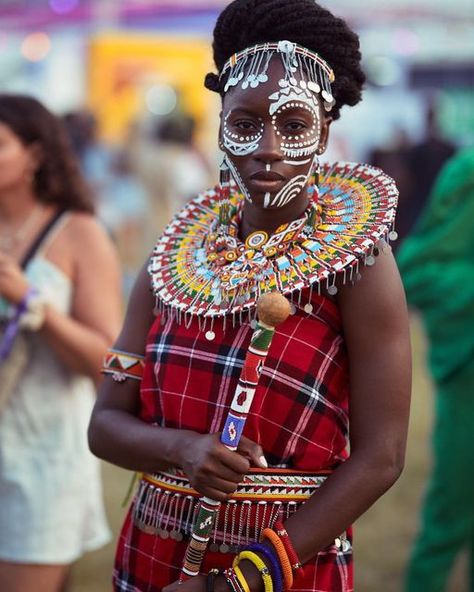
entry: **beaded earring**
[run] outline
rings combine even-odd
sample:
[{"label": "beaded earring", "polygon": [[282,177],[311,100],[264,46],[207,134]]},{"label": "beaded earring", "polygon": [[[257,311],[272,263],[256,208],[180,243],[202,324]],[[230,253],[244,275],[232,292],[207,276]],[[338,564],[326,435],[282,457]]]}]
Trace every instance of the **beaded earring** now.
[{"label": "beaded earring", "polygon": [[218,190],[219,200],[219,210],[218,221],[220,226],[228,226],[230,222],[231,207],[230,200],[230,169],[227,163],[227,159],[225,156],[219,168],[219,186]]},{"label": "beaded earring", "polygon": [[318,186],[319,180],[320,166],[319,159],[315,156],[312,164],[309,178],[307,187],[307,191],[310,201],[317,203],[318,199],[319,191]]}]

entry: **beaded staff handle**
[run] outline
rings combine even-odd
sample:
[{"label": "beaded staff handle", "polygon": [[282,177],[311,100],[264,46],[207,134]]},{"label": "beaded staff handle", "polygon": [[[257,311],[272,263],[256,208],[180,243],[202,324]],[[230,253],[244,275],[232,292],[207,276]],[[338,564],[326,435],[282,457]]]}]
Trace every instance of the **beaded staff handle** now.
[{"label": "beaded staff handle", "polygon": [[[235,451],[238,446],[253,399],[263,365],[269,350],[276,326],[285,321],[290,313],[290,305],[286,298],[278,292],[273,292],[262,295],[257,302],[258,323],[251,339],[239,380],[221,436],[221,442],[229,449]],[[199,510],[193,528],[193,532],[187,548],[180,577],[180,583],[198,575],[220,504],[221,503],[204,496],[200,499]]]}]

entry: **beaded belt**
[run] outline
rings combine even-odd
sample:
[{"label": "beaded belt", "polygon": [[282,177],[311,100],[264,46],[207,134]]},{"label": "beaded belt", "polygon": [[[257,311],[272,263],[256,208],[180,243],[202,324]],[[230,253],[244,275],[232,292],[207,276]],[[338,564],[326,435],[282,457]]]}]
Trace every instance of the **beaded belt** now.
[{"label": "beaded belt", "polygon": [[[325,480],[330,471],[317,473],[305,472],[286,469],[269,469],[264,471],[250,472],[240,484],[228,502],[221,504],[211,538],[210,551],[235,552],[240,545],[247,545],[259,539],[263,528],[272,527],[278,516],[285,521]],[[143,475],[135,499],[133,513],[134,524],[146,533],[158,535],[165,539],[169,538],[179,541],[190,536],[198,507],[200,494],[192,488],[186,476],[180,471],[175,471]]]}]

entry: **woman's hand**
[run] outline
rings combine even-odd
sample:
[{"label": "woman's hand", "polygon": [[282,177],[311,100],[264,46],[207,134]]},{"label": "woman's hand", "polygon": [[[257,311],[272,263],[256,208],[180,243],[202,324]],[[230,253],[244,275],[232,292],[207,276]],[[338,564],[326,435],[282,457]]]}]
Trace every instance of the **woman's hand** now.
[{"label": "woman's hand", "polygon": [[204,435],[190,432],[183,439],[180,453],[181,465],[191,484],[200,494],[222,502],[228,500],[230,495],[234,492],[251,466],[262,468],[268,468],[261,447],[242,435],[237,452],[228,450],[220,441],[220,434]]},{"label": "woman's hand", "polygon": [[[180,584],[179,581],[174,582],[163,588],[162,592],[206,592],[206,576],[202,575],[198,575]],[[215,577],[214,586],[214,592],[229,592],[230,588],[226,581],[224,575],[220,575]]]},{"label": "woman's hand", "polygon": [[17,305],[23,300],[28,290],[29,286],[28,282],[23,272],[20,267],[12,258],[5,254],[0,252],[0,296],[1,296],[12,304]]},{"label": "woman's hand", "polygon": [[202,575],[198,575],[180,584],[178,580],[166,586],[162,590],[162,592],[206,592],[206,576]]}]

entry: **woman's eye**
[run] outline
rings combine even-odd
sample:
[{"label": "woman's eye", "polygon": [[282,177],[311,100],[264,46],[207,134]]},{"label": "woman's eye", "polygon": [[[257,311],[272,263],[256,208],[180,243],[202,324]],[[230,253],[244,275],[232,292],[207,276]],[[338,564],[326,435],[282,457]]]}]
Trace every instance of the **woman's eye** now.
[{"label": "woman's eye", "polygon": [[234,123],[234,127],[244,130],[248,130],[248,131],[256,129],[256,127],[254,123],[248,120],[239,120],[241,121],[237,121]]},{"label": "woman's eye", "polygon": [[292,122],[287,122],[285,125],[285,130],[293,132],[297,132],[306,128],[306,124],[300,121],[290,121]]}]

